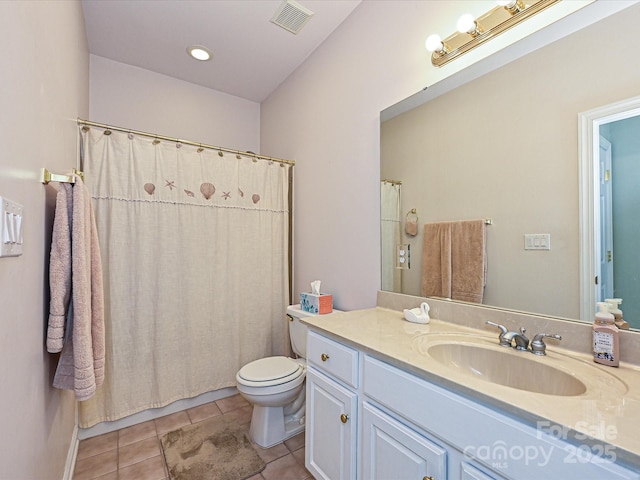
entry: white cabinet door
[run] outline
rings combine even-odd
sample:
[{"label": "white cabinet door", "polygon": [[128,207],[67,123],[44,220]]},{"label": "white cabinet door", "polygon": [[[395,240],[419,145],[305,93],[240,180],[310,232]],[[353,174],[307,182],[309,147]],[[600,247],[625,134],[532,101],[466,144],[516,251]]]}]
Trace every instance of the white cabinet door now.
[{"label": "white cabinet door", "polygon": [[407,427],[375,407],[365,402],[362,411],[362,446],[361,479],[374,480],[408,480],[428,478],[435,480],[446,480],[447,456],[447,451],[443,448],[430,440]]},{"label": "white cabinet door", "polygon": [[357,397],[355,393],[347,389],[325,376],[310,365],[307,370],[307,383],[306,444],[305,459],[306,467],[316,479],[337,480],[351,480],[355,478],[356,470]]},{"label": "white cabinet door", "polygon": [[464,461],[460,464],[460,480],[501,480],[503,477],[495,475],[490,476],[480,470],[474,466]]}]

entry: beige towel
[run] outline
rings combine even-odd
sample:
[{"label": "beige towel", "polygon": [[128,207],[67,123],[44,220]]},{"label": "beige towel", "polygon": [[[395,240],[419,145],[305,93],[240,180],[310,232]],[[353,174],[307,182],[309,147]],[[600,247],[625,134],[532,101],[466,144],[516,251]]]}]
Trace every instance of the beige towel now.
[{"label": "beige towel", "polygon": [[486,228],[484,220],[471,220],[467,221],[453,222],[451,226],[452,230],[451,239],[452,279],[452,299],[478,303],[482,303],[484,290],[486,282],[486,261],[485,234]]},{"label": "beige towel", "polygon": [[422,276],[422,295],[442,297],[478,303],[482,303],[484,288],[486,281],[486,257],[485,224],[483,219],[467,221],[426,224],[424,228],[424,234]]},{"label": "beige towel", "polygon": [[425,224],[424,229],[422,271],[422,295],[447,298],[451,298],[451,224],[447,222],[445,223],[437,223]]},{"label": "beige towel", "polygon": [[407,219],[405,223],[405,233],[409,236],[416,236],[418,232],[418,223],[417,219]]},{"label": "beige towel", "polygon": [[64,343],[53,383],[55,387],[74,390],[78,401],[89,399],[104,380],[105,343],[103,294],[102,283],[102,271],[99,247],[94,215],[90,195],[80,177],[76,176],[76,182],[73,188],[73,206],[71,230],[71,263],[72,281],[71,287],[72,317],[67,327],[72,329],[70,339]]},{"label": "beige towel", "polygon": [[47,352],[56,353],[62,351],[65,332],[65,325],[71,290],[71,232],[70,228],[72,211],[72,186],[68,184],[60,184],[57,195],[50,256],[49,278],[50,290],[50,309],[47,336]]}]

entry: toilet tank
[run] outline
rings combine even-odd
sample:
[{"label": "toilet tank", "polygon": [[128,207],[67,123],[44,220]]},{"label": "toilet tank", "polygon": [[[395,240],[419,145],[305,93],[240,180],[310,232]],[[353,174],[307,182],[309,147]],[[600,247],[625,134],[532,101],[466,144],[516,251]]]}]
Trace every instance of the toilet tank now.
[{"label": "toilet tank", "polygon": [[308,328],[300,322],[300,318],[302,318],[314,315],[301,309],[299,305],[292,305],[287,307],[287,313],[293,320],[289,322],[289,330],[292,349],[299,357],[306,359],[306,340]]},{"label": "toilet tank", "polygon": [[[306,342],[308,329],[300,320],[300,318],[314,316],[318,315],[301,310],[299,303],[298,305],[292,305],[287,307],[287,314],[294,319],[289,324],[289,330],[291,343],[293,351],[300,357],[306,359]],[[334,309],[333,312],[337,312],[339,311]]]}]

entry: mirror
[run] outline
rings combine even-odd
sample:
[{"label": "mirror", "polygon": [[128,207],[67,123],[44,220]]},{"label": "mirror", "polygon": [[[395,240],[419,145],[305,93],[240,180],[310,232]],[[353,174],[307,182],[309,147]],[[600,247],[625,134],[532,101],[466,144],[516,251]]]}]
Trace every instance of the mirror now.
[{"label": "mirror", "polygon": [[[415,208],[419,226],[432,222],[490,218],[493,222],[486,231],[488,269],[483,304],[580,320],[581,291],[580,286],[580,230],[578,113],[640,95],[640,64],[634,60],[640,47],[640,37],[634,33],[636,19],[640,17],[640,6],[634,5],[439,96],[402,114],[384,120],[381,124],[381,175],[382,187],[400,180],[397,214],[385,212],[381,220],[397,229],[382,235],[406,246],[410,252],[410,268],[398,268],[397,245],[383,247],[384,289],[420,296],[422,227],[415,237],[405,235],[406,214]],[[525,234],[549,234],[551,250],[525,250]],[[622,310],[632,326],[640,327],[640,320],[627,317],[623,298]],[[382,202],[389,198],[381,192]],[[592,322],[592,316],[581,320]]]}]

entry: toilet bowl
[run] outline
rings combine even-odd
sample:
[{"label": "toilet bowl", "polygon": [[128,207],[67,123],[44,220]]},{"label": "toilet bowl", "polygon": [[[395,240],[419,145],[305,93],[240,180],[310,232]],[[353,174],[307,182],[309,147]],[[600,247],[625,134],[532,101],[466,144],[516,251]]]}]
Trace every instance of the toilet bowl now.
[{"label": "toilet bowl", "polygon": [[287,306],[287,314],[290,318],[289,329],[292,349],[299,358],[294,359],[282,356],[267,357],[250,362],[238,371],[236,377],[237,391],[254,406],[249,434],[254,442],[265,449],[280,443],[304,430],[305,414],[306,339],[307,327],[300,322],[300,318],[315,315],[301,310],[299,305]]}]

